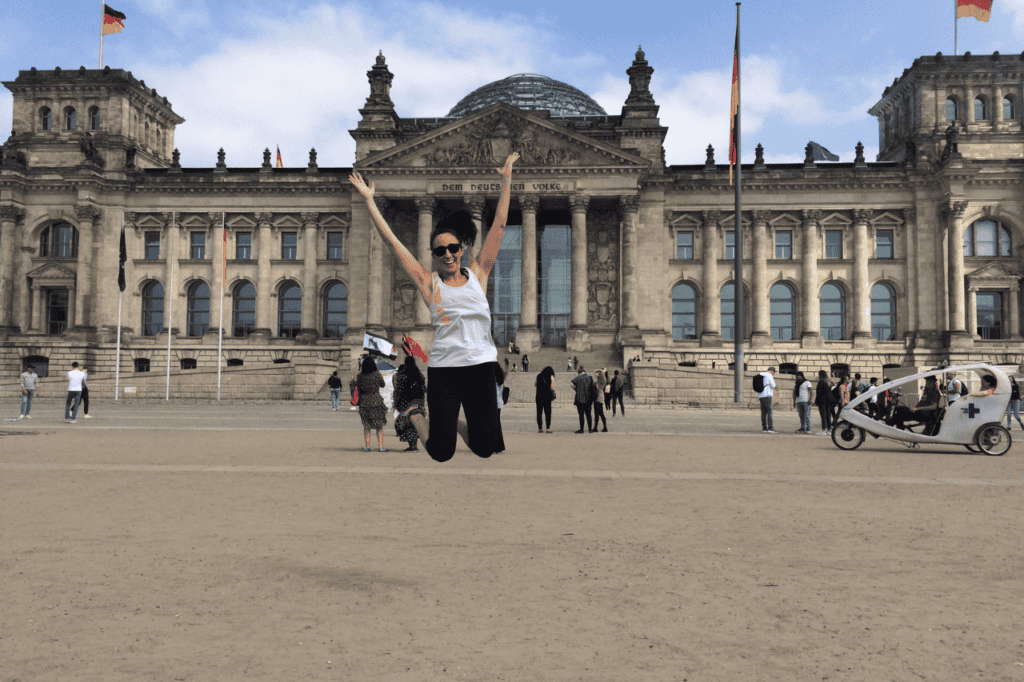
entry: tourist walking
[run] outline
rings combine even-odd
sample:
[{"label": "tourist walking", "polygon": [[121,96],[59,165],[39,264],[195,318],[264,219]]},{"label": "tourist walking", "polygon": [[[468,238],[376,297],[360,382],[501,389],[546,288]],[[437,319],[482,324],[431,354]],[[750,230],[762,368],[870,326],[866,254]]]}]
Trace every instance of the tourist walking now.
[{"label": "tourist walking", "polygon": [[369,452],[371,447],[371,432],[376,431],[379,452],[386,452],[383,443],[383,429],[386,424],[386,407],[380,389],[386,385],[373,356],[368,355],[362,362],[361,371],[356,380],[359,395],[358,402],[358,409],[364,432],[365,443],[364,452]]},{"label": "tourist walking", "polygon": [[529,360],[528,355],[524,353],[521,358],[522,372],[529,372]]},{"label": "tourist walking", "polygon": [[[537,411],[538,432],[544,432],[551,433],[552,403],[556,396],[554,385],[555,372],[552,367],[546,366],[538,375],[535,381],[535,400]],[[542,414],[547,424],[542,424]]]},{"label": "tourist walking", "polygon": [[605,382],[601,391],[601,395],[599,398],[604,400],[604,406],[606,411],[611,410],[613,401],[612,380],[607,374],[606,368],[602,368],[601,371]]},{"label": "tourist walking", "polygon": [[91,418],[89,414],[89,393],[87,381],[88,377],[88,371],[86,367],[82,365],[81,370],[83,374],[82,387],[82,398],[81,402],[82,406],[83,418]]},{"label": "tourist walking", "polygon": [[[868,401],[868,413],[871,418],[878,419],[880,414],[879,395],[875,393]],[[873,389],[877,387],[877,377],[872,377],[869,381],[869,390]]]},{"label": "tourist walking", "polygon": [[357,387],[356,374],[350,376],[349,389],[350,395],[350,399],[353,403],[350,410],[354,411],[358,410]]},{"label": "tourist walking", "polygon": [[398,414],[395,421],[396,432],[400,440],[408,444],[404,451],[418,451],[417,442],[419,437],[415,427],[410,419],[403,413],[415,403],[422,407],[424,403],[425,393],[425,380],[416,363],[415,357],[407,356],[395,375],[394,382],[394,408]]},{"label": "tourist walking", "polygon": [[1020,408],[1021,410],[1021,395],[1019,385],[1015,377],[1009,376],[1011,390],[1011,394],[1009,402],[1007,406],[1006,417],[1007,428],[1009,429],[1011,425],[1011,416],[1015,417],[1023,430],[1024,428],[1024,422],[1021,421]]},{"label": "tourist walking", "polygon": [[817,384],[815,389],[814,404],[818,407],[822,430],[818,432],[818,435],[827,435],[831,433],[832,425],[832,412],[835,402],[831,384],[827,374],[824,370],[819,370]]},{"label": "tourist walking", "polygon": [[612,415],[616,416],[616,403],[621,411],[623,417],[625,413],[623,398],[625,390],[625,377],[620,375],[619,370],[615,370],[611,385],[612,383]]},{"label": "tourist walking", "polygon": [[330,396],[333,411],[337,411],[339,407],[342,384],[337,371],[334,371],[331,377],[329,377],[327,383],[330,390]]},{"label": "tourist walking", "polygon": [[800,423],[800,427],[797,431],[797,433],[811,434],[811,413],[810,409],[812,388],[811,382],[807,380],[802,372],[798,372],[795,376],[794,394],[794,398]]},{"label": "tourist walking", "polygon": [[72,370],[67,373],[69,383],[65,406],[65,422],[76,423],[77,415],[79,409],[82,391],[82,386],[85,375],[79,368],[79,362],[72,362]]},{"label": "tourist walking", "polygon": [[[776,386],[775,382],[773,378],[775,371],[775,367],[769,367],[765,372],[761,372],[756,376],[761,377],[760,385],[761,387],[758,393],[762,428],[763,433],[775,433],[773,425],[773,412],[774,390]],[[755,390],[758,386],[755,383]]]},{"label": "tourist walking", "polygon": [[567,367],[566,371],[572,371],[573,369],[573,362],[571,357],[567,359]]},{"label": "tourist walking", "polygon": [[584,417],[587,429],[592,434],[595,430],[592,425],[591,406],[596,396],[596,386],[592,380],[581,367],[577,372],[577,376],[570,381],[570,385],[575,393],[574,403],[577,408],[579,419],[580,429],[574,433],[580,434],[584,433]]},{"label": "tourist walking", "polygon": [[37,392],[38,382],[39,378],[33,365],[28,365],[20,377],[21,399],[21,406],[19,419],[31,418],[30,413],[32,402]]},{"label": "tourist walking", "polygon": [[498,414],[497,431],[495,438],[494,452],[499,453],[504,451],[505,447],[501,422],[501,412],[510,397],[511,390],[504,386],[506,375],[497,362],[495,362],[495,370],[496,398]]},{"label": "tourist walking", "polygon": [[[459,211],[445,218],[432,231],[429,242],[433,259],[433,272],[428,271],[391,230],[374,201],[374,185],[365,183],[358,171],[350,176],[351,182],[366,200],[368,209],[381,235],[420,292],[430,311],[434,335],[428,362],[428,394],[429,420],[422,408],[415,406],[407,410],[432,459],[447,462],[454,454],[459,434],[479,457],[489,457],[501,443],[497,406],[493,396],[497,351],[491,336],[491,313],[486,294],[488,279],[500,249],[510,203],[512,168],[519,155],[513,152],[498,171],[501,177],[501,188],[493,223],[477,258],[463,268],[461,261],[467,247],[475,244],[478,229],[469,213]],[[414,339],[405,336],[404,345],[408,354],[425,355]],[[459,421],[460,408],[465,410],[466,421]]]},{"label": "tourist walking", "polygon": [[607,422],[603,404],[604,388],[607,384],[607,380],[604,369],[600,369],[595,372],[595,388],[594,392],[595,398],[593,402],[594,417],[593,426],[593,432],[597,432],[599,420],[603,424],[602,432],[607,432]]}]

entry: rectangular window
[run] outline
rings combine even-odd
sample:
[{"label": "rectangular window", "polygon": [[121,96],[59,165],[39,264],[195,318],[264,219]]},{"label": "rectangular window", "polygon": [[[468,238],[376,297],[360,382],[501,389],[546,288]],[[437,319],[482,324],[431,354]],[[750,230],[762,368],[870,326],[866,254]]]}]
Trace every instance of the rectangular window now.
[{"label": "rectangular window", "polygon": [[1003,327],[1003,299],[1002,292],[984,291],[979,291],[976,296],[977,332],[982,339],[1000,339],[1004,338]]},{"label": "rectangular window", "polygon": [[235,260],[251,260],[251,233],[247,232],[240,232],[235,234],[236,246]]},{"label": "rectangular window", "polygon": [[327,232],[327,260],[343,260],[343,242],[344,232]]},{"label": "rectangular window", "polygon": [[297,233],[293,232],[286,232],[281,234],[281,243],[282,247],[281,256],[281,260],[295,260],[297,256]]},{"label": "rectangular window", "polygon": [[792,259],[792,249],[793,245],[792,236],[792,231],[788,230],[777,230],[775,233],[775,259]]},{"label": "rectangular window", "polygon": [[726,231],[725,236],[725,260],[735,260],[735,231]]},{"label": "rectangular window", "polygon": [[694,233],[691,231],[681,231],[676,233],[676,259],[692,260],[694,257]]},{"label": "rectangular window", "polygon": [[145,232],[145,259],[152,260],[157,260],[160,256],[160,232]]},{"label": "rectangular window", "polygon": [[194,260],[201,260],[205,259],[205,233],[190,233],[190,258]]},{"label": "rectangular window", "polygon": [[843,234],[841,230],[825,230],[825,258],[832,259],[843,259]]},{"label": "rectangular window", "polygon": [[884,230],[880,229],[876,231],[876,259],[894,259],[894,230]]}]

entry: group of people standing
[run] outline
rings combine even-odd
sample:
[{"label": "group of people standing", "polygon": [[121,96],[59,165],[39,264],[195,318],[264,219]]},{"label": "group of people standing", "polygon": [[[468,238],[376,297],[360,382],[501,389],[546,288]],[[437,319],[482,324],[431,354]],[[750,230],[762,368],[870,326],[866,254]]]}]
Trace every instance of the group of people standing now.
[{"label": "group of people standing", "polygon": [[[89,419],[89,400],[87,368],[80,367],[78,362],[72,362],[72,369],[67,373],[69,384],[65,404],[65,423],[76,423],[79,407],[83,407],[83,416]],[[21,406],[19,420],[31,419],[31,406],[35,397],[41,397],[39,378],[35,371],[34,365],[27,365],[25,370],[20,376]]]}]

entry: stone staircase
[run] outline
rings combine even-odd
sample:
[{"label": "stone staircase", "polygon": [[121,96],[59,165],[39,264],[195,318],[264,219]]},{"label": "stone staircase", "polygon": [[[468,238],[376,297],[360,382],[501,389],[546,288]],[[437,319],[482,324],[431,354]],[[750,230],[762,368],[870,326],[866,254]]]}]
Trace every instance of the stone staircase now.
[{"label": "stone staircase", "polygon": [[[533,405],[535,401],[535,381],[537,376],[545,366],[551,366],[555,371],[555,386],[556,394],[555,407],[573,409],[574,394],[569,383],[577,374],[575,370],[567,371],[567,360],[573,356],[563,349],[555,348],[544,348],[537,352],[528,354],[529,360],[529,372],[522,372],[521,355],[508,354],[506,349],[498,348],[498,360],[504,368],[504,359],[508,357],[510,369],[505,384],[511,390],[510,406],[524,405]],[[619,370],[621,375],[625,373],[620,352],[610,351],[575,354],[583,368],[592,376],[594,371],[599,368],[607,368],[609,377],[614,376],[614,371]],[[517,371],[511,372],[512,362],[516,363]]]}]

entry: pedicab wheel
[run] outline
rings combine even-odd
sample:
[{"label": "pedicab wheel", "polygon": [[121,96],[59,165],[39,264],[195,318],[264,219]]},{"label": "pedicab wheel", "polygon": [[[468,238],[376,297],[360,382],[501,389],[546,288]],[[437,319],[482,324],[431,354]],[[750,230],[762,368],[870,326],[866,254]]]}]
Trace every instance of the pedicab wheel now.
[{"label": "pedicab wheel", "polygon": [[965,444],[964,447],[973,453],[978,453],[983,452],[977,446],[972,443],[973,444]]},{"label": "pedicab wheel", "polygon": [[864,430],[854,426],[846,421],[841,421],[834,426],[831,435],[832,440],[837,447],[844,450],[853,450],[857,448],[864,442],[866,434]]},{"label": "pedicab wheel", "polygon": [[984,453],[991,456],[1000,456],[1006,453],[1012,445],[1012,439],[1009,431],[999,424],[986,424],[978,430],[975,436],[975,445]]}]

